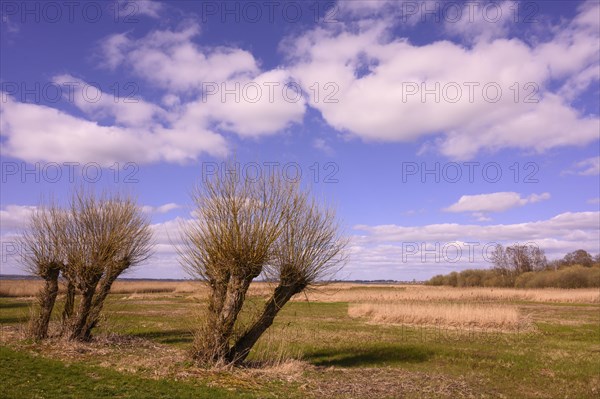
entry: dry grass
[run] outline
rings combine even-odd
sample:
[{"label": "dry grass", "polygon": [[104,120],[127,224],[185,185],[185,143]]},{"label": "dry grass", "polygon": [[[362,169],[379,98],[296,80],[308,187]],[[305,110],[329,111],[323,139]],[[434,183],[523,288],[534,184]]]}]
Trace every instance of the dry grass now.
[{"label": "dry grass", "polygon": [[[202,283],[190,281],[175,282],[165,281],[139,280],[141,281],[117,281],[112,285],[111,293],[118,294],[160,293],[191,293],[202,289]],[[44,282],[40,280],[0,280],[0,297],[31,297],[37,294],[43,286]],[[61,285],[59,293],[64,293],[65,289],[64,285]]]},{"label": "dry grass", "polygon": [[31,297],[36,295],[40,291],[43,286],[43,281],[39,280],[0,280],[0,297]]},{"label": "dry grass", "polygon": [[[557,289],[553,288],[543,289],[485,288],[474,287],[470,288],[441,287],[417,285],[369,285],[350,283],[337,283],[314,289],[306,294],[299,295],[293,300],[298,301],[363,303],[381,303],[414,301],[495,302],[507,302],[522,301],[560,303],[600,303],[600,292],[597,288],[585,289]],[[116,281],[110,293],[119,294],[171,293],[190,293],[202,300],[209,291],[203,283],[195,281],[166,281],[141,280],[137,281]],[[36,295],[44,283],[40,280],[0,280],[0,297],[31,297]],[[253,282],[248,293],[249,296],[265,296],[270,294],[274,288],[272,283]]]},{"label": "dry grass", "polygon": [[528,323],[520,314],[515,306],[499,305],[448,304],[440,303],[427,304],[419,303],[403,303],[401,304],[354,304],[349,307],[348,311],[349,317],[365,317],[376,323],[393,324],[403,324],[437,326],[460,328],[468,328],[507,331],[513,331],[526,329]]},{"label": "dry grass", "polygon": [[389,285],[384,288],[373,286],[342,284],[334,284],[334,285],[314,290],[306,296],[298,296],[295,300],[300,301],[366,303],[379,303],[425,301],[448,302],[508,302],[521,301],[563,303],[600,303],[600,292],[597,288],[587,289],[524,289],[471,287],[467,288],[440,287],[417,285]]},{"label": "dry grass", "polygon": [[[134,294],[134,298],[143,298],[143,296],[135,296],[139,294],[172,293],[186,293],[193,294],[200,299],[206,298],[208,293],[208,289],[205,284],[199,281],[171,281],[149,280],[139,280],[135,281],[127,280],[117,280],[113,285],[111,289],[111,294]],[[24,279],[22,280],[0,280],[0,297],[33,297],[40,291],[44,283],[42,280]],[[270,295],[274,288],[273,284],[258,282],[254,282],[251,286],[247,295],[254,296],[263,296]],[[61,294],[65,292],[65,286],[61,285],[59,291]]]}]

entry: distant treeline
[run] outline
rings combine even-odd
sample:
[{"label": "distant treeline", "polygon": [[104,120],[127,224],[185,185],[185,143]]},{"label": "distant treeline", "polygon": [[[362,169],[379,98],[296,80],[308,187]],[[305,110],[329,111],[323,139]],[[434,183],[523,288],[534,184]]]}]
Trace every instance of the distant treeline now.
[{"label": "distant treeline", "polygon": [[547,262],[543,252],[538,247],[524,246],[514,246],[505,248],[498,246],[493,255],[494,269],[470,269],[445,275],[436,275],[425,283],[429,285],[444,285],[458,287],[505,287],[528,288],[585,288],[600,287],[600,256],[593,257],[584,250],[577,250],[566,255],[563,259]]}]

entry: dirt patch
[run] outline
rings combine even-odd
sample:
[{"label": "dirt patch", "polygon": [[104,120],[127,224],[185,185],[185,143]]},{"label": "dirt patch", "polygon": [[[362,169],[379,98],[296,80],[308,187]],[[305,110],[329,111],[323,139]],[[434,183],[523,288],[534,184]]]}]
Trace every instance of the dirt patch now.
[{"label": "dirt patch", "polygon": [[491,397],[482,394],[480,390],[476,391],[471,388],[473,382],[461,377],[430,373],[415,372],[394,368],[378,368],[356,369],[331,368],[321,372],[320,378],[307,379],[305,387],[310,397],[321,398],[391,398],[424,397],[460,398]]}]

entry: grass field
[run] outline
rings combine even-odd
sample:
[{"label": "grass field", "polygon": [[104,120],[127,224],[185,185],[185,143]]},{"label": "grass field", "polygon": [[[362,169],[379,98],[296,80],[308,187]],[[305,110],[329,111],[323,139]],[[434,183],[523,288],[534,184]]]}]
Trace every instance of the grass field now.
[{"label": "grass field", "polygon": [[[194,325],[204,305],[206,292],[202,285],[189,282],[120,282],[108,299],[105,317],[91,344],[69,343],[51,339],[40,344],[24,339],[22,333],[33,303],[36,285],[29,281],[0,281],[1,369],[0,397],[7,398],[226,398],[230,397],[293,398],[477,397],[502,398],[594,398],[600,393],[600,292],[596,290],[555,290],[469,289],[416,286],[384,286],[337,284],[317,289],[289,303],[252,353],[250,367],[234,370],[205,370],[191,363],[187,353],[193,338]],[[269,288],[266,284],[254,284],[244,319],[262,306],[261,295]]]}]

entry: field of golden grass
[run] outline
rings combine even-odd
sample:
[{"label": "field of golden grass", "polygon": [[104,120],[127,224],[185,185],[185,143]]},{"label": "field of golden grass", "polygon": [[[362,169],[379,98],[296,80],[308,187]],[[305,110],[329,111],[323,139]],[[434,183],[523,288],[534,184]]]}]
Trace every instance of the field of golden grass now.
[{"label": "field of golden grass", "polygon": [[[116,281],[113,286],[111,292],[115,294],[154,293],[164,293],[187,292],[191,293],[202,289],[202,284],[198,282],[187,281],[179,282],[145,280],[133,281],[128,280],[124,281]],[[43,281],[39,280],[0,280],[0,297],[28,297],[35,296],[43,286]],[[60,293],[64,292],[65,287],[61,285]]]},{"label": "field of golden grass", "polygon": [[349,316],[355,318],[361,317],[377,323],[390,324],[401,324],[452,327],[457,328],[494,330],[501,331],[521,331],[528,328],[528,320],[522,316],[516,306],[504,305],[452,303],[389,303],[385,304],[351,304],[348,309]]},{"label": "field of golden grass", "polygon": [[[112,285],[111,294],[155,294],[159,293],[192,294],[200,299],[205,297],[208,292],[206,285],[198,281],[171,281],[149,280],[118,280]],[[34,280],[0,280],[0,297],[33,297],[40,291],[44,283],[42,280]],[[267,294],[270,288],[270,284],[257,282],[252,284],[250,291],[250,295],[260,295]],[[59,289],[60,294],[65,293],[65,287],[62,283]]]},{"label": "field of golden grass", "polygon": [[438,302],[532,302],[565,303],[600,303],[600,292],[597,288],[583,289],[556,289],[552,288],[536,289],[466,287],[462,288],[416,285],[396,285],[378,286],[349,284],[333,284],[310,292],[307,296],[300,296],[295,299],[316,302],[380,303],[410,302],[415,301]]},{"label": "field of golden grass", "polygon": [[[337,302],[360,303],[388,303],[421,301],[434,302],[532,302],[565,303],[600,303],[600,292],[597,288],[583,289],[557,289],[553,288],[537,289],[495,288],[472,287],[460,288],[418,285],[380,284],[335,283],[315,288],[294,298],[293,301],[303,301],[333,303]],[[178,293],[188,293],[202,298],[208,293],[207,287],[202,282],[192,281],[128,280],[121,280],[114,283],[111,294]],[[0,297],[31,297],[36,295],[44,284],[41,280],[0,280]],[[273,288],[271,283],[256,282],[251,285],[249,296],[267,295]]]}]

